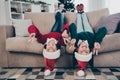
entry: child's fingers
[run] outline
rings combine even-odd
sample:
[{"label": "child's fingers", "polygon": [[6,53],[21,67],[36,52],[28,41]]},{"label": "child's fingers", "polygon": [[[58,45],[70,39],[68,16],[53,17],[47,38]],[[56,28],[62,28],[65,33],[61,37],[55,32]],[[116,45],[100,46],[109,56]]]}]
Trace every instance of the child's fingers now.
[{"label": "child's fingers", "polygon": [[76,41],[76,39],[73,39],[69,42],[73,45],[74,45]]},{"label": "child's fingers", "polygon": [[95,51],[96,55],[98,55],[98,50]]},{"label": "child's fingers", "polygon": [[93,53],[94,55],[98,55],[98,49],[96,48],[94,48]]}]

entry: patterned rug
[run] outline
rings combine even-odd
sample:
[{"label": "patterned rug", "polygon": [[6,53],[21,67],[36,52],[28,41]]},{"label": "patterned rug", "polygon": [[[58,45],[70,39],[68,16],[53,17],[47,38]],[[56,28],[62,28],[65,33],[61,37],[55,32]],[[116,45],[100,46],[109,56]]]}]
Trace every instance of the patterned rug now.
[{"label": "patterned rug", "polygon": [[54,69],[51,74],[50,76],[45,76],[43,75],[44,71],[44,69],[42,68],[2,68],[4,69],[0,69],[0,80],[120,80],[120,68],[87,68],[86,73],[87,74],[83,77],[81,77],[77,76],[76,71],[78,70],[76,69]]}]

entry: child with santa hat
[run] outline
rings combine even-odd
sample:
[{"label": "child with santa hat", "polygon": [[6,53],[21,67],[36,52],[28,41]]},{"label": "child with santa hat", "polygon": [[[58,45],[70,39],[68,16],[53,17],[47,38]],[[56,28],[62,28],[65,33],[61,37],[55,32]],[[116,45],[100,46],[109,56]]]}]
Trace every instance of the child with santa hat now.
[{"label": "child with santa hat", "polygon": [[83,41],[85,40],[79,40],[78,44],[77,45],[78,49],[77,47],[77,51],[75,51],[74,56],[75,54],[75,59],[76,59],[79,66],[79,68],[77,72],[77,75],[80,76],[84,76],[85,74],[85,72],[84,72],[86,69],[88,62],[91,60],[92,56],[92,52],[90,52],[89,45],[87,40]]},{"label": "child with santa hat", "polygon": [[[79,66],[79,69],[77,73],[78,76],[83,76],[85,75],[85,71],[88,63],[91,59],[92,57],[92,52],[97,54],[99,49],[100,49],[100,44],[102,41],[107,32],[106,28],[104,27],[99,28],[97,32],[95,32],[93,31],[91,26],[90,25],[86,15],[86,13],[84,13],[84,5],[82,4],[78,4],[76,7],[78,12],[76,17],[76,21],[77,21],[76,25],[73,22],[71,25],[69,31],[70,29],[71,35],[71,39],[72,37],[71,44],[68,45],[67,50],[69,53],[72,52],[73,52],[75,56],[75,60],[76,59]],[[77,25],[77,27],[75,26]]]},{"label": "child with santa hat", "polygon": [[55,38],[58,42],[60,44],[63,46],[65,46],[65,41],[68,40],[69,36],[68,34],[69,32],[69,24],[65,24],[63,27],[63,32],[62,33],[58,32],[50,32],[46,34],[42,34],[37,28],[35,25],[31,25],[28,27],[28,31],[30,35],[29,34],[30,38],[29,40],[30,42],[35,39],[33,38],[36,38],[39,43],[45,44],[45,43],[47,40],[47,38]]},{"label": "child with santa hat", "polygon": [[100,49],[100,44],[102,41],[107,32],[106,28],[104,27],[99,28],[97,32],[96,33],[92,33],[88,31],[84,31],[77,33],[77,28],[75,24],[73,22],[70,27],[71,35],[72,40],[70,41],[72,42],[73,39],[75,41],[75,45],[74,43],[70,44],[67,50],[68,51],[75,53],[75,59],[76,59],[79,66],[80,67],[77,73],[78,76],[83,76],[85,75],[85,71],[88,63],[92,57],[92,53],[91,52],[95,53],[94,52],[97,54],[99,49]]},{"label": "child with santa hat", "polygon": [[47,38],[47,40],[44,46],[43,53],[45,64],[45,70],[44,75],[47,76],[51,74],[51,72],[54,68],[54,66],[57,60],[60,56],[60,49],[61,45],[57,43],[59,42],[54,38]]}]

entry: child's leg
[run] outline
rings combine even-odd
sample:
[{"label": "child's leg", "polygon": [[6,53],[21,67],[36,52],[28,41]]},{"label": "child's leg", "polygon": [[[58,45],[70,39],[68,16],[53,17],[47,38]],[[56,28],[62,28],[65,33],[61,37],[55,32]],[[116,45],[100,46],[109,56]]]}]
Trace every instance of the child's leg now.
[{"label": "child's leg", "polygon": [[40,42],[40,40],[41,40],[43,36],[39,31],[35,25],[30,25],[28,28],[28,30],[29,34],[34,33],[37,35],[35,37],[38,39],[36,40]]},{"label": "child's leg", "polygon": [[28,30],[29,34],[34,33],[36,33],[36,36],[39,36],[37,35],[42,36],[42,35],[39,31],[35,25],[30,25],[28,28]]},{"label": "child's leg", "polygon": [[51,31],[52,32],[60,32],[61,33],[62,32],[62,28],[64,23],[64,19],[62,15],[62,13],[58,12],[57,11],[55,18],[55,23],[52,28]]},{"label": "child's leg", "polygon": [[83,25],[82,21],[81,14],[77,14],[76,17],[77,30],[77,33],[85,31],[83,30],[83,26],[82,23]]},{"label": "child's leg", "polygon": [[99,28],[97,32],[95,34],[95,42],[97,42],[101,43],[103,39],[107,33],[107,29],[104,27],[100,27],[102,28]]},{"label": "child's leg", "polygon": [[81,16],[82,14],[84,28],[85,31],[93,33],[92,27],[91,27],[87,18],[87,17],[86,13],[82,13]]},{"label": "child's leg", "polygon": [[50,59],[44,58],[45,63],[45,67],[46,71],[47,69],[51,71],[54,69],[54,66],[57,60],[58,59]]},{"label": "child's leg", "polygon": [[69,28],[70,31],[71,39],[76,39],[77,35],[77,28],[75,24],[73,23],[71,24],[70,25],[70,30]]},{"label": "child's leg", "polygon": [[28,31],[31,35],[31,33],[35,33],[38,34],[39,32],[39,31],[36,27],[35,25],[31,25],[28,27]]}]

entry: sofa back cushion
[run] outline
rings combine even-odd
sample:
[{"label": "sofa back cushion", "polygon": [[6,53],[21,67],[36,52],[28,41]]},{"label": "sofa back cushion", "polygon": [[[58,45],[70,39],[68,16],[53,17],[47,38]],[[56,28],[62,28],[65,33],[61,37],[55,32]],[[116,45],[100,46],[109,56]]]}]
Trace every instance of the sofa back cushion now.
[{"label": "sofa back cushion", "polygon": [[29,13],[25,13],[25,19],[32,19],[33,24],[38,28],[41,33],[45,34],[49,32],[50,32],[51,29],[55,22],[55,13],[42,12],[38,13],[33,13],[29,12],[31,13],[27,12]]},{"label": "sofa back cushion", "polygon": [[[41,12],[40,13],[26,12],[25,15],[25,19],[32,19],[34,25],[36,25],[41,32],[42,33],[44,34],[50,32],[51,29],[55,22],[55,13]],[[86,12],[89,22],[92,28],[94,28],[95,27],[97,22],[101,19],[102,16],[106,16],[109,15],[109,11],[108,8],[104,8],[104,9],[94,11]],[[66,23],[71,24],[72,23],[76,23],[76,13],[71,12],[68,12],[64,13],[64,16],[66,20]]]},{"label": "sofa back cushion", "polygon": [[86,12],[88,19],[90,24],[93,29],[97,26],[96,25],[101,18],[102,16],[106,16],[109,15],[109,11],[108,8],[104,8],[104,9],[94,11]]},{"label": "sofa back cushion", "polygon": [[65,16],[66,23],[71,24],[72,23],[76,23],[76,13],[71,12],[68,12],[64,13],[64,18]]},{"label": "sofa back cushion", "polygon": [[12,22],[14,26],[15,30],[15,35],[19,37],[24,37],[29,36],[28,30],[28,26],[32,24],[32,20],[30,19],[24,19],[26,20],[20,19],[13,19]]},{"label": "sofa back cushion", "polygon": [[[95,28],[96,24],[101,18],[103,16],[108,16],[109,15],[109,11],[108,8],[103,8],[105,9],[102,9],[94,11],[86,12],[88,20],[92,28]],[[72,23],[76,23],[76,13],[70,12],[66,12],[64,15],[67,23],[71,24]]]},{"label": "sofa back cushion", "polygon": [[100,27],[105,26],[107,30],[107,34],[113,34],[117,28],[118,23],[120,20],[120,13],[116,13],[108,16],[103,16],[100,21],[99,20],[95,28],[96,33],[97,32],[99,28],[102,28]]}]

